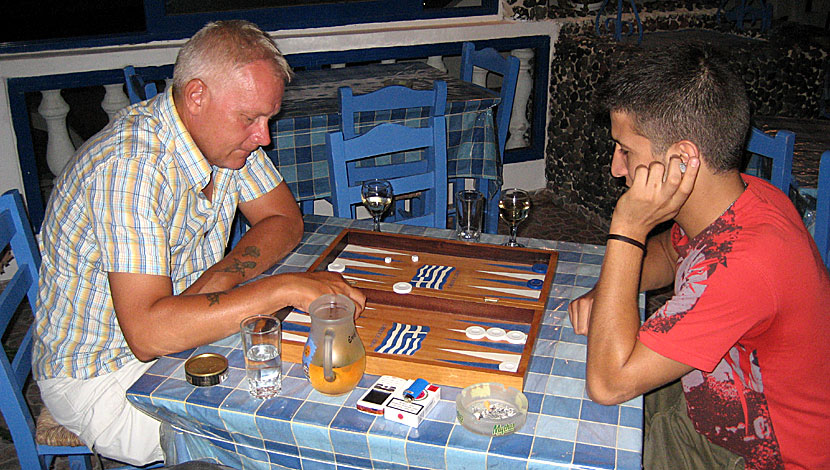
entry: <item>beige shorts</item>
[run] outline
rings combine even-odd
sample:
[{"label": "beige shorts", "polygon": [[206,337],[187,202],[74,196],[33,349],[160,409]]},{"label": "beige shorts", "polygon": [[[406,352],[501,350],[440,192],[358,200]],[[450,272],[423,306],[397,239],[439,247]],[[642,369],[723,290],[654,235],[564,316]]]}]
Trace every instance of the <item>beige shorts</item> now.
[{"label": "beige shorts", "polygon": [[85,444],[102,456],[134,465],[142,465],[163,460],[159,434],[160,422],[131,405],[126,398],[126,390],[155,362],[143,363],[135,359],[114,372],[89,379],[56,378],[37,381],[44,402],[56,421],[79,436]]}]

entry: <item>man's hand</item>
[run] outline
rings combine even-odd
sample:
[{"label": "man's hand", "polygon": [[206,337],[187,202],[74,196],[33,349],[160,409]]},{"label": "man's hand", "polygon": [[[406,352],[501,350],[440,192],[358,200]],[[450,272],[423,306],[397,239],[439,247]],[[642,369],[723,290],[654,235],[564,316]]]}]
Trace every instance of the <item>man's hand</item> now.
[{"label": "man's hand", "polygon": [[672,156],[669,161],[668,170],[661,162],[652,162],[648,167],[640,166],[636,168],[631,187],[619,198],[612,217],[611,233],[617,233],[642,241],[657,224],[675,217],[693,190],[700,166],[699,158],[693,157],[689,160],[685,174],[680,169],[681,158]]},{"label": "man's hand", "polygon": [[291,305],[301,310],[308,312],[309,305],[316,299],[325,294],[342,294],[350,298],[355,303],[355,311],[354,318],[357,319],[365,308],[366,298],[362,292],[345,281],[339,273],[324,271],[306,273],[290,273],[279,275],[281,284],[285,281],[291,292],[297,292],[291,295]]},{"label": "man's hand", "polygon": [[594,300],[595,290],[593,289],[571,302],[568,307],[569,316],[575,333],[579,335],[588,335],[588,330],[589,322]]}]

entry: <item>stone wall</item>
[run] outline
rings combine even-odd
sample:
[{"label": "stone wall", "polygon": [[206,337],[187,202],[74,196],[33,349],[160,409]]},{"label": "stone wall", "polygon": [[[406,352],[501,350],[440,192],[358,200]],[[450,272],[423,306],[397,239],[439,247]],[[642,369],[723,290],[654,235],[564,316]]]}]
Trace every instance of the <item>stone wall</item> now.
[{"label": "stone wall", "polygon": [[[616,200],[624,190],[624,186],[610,175],[611,140],[607,116],[594,114],[593,93],[615,67],[621,65],[633,49],[650,47],[666,41],[695,39],[711,42],[728,50],[746,83],[754,114],[818,118],[828,46],[806,39],[803,31],[790,31],[780,28],[765,36],[754,31],[740,36],[730,33],[727,24],[718,24],[712,2],[649,2],[639,11],[646,35],[641,46],[632,41],[616,42],[608,36],[599,37],[594,34],[594,14],[586,10],[546,6],[538,0],[519,0],[513,4],[515,16],[526,15],[526,19],[561,18],[565,22],[557,41],[551,66],[550,95],[550,109],[546,155],[546,175],[549,187],[558,201],[604,225],[609,221]],[[679,3],[686,6],[671,9]]]}]

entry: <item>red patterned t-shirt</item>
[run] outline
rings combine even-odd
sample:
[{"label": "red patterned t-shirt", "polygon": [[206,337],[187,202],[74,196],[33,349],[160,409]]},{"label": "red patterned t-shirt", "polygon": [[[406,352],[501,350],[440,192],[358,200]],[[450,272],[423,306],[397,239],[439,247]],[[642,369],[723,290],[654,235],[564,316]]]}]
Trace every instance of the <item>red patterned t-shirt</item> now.
[{"label": "red patterned t-shirt", "polygon": [[830,426],[830,361],[826,360],[830,336],[830,279],[817,249],[786,195],[763,180],[744,175],[748,187],[731,208],[692,240],[676,224],[672,229],[672,242],[679,256],[673,298],[640,327],[639,340],[655,352],[698,369],[682,377],[690,417],[699,432],[713,442],[745,458],[747,469],[807,469],[830,468],[830,445],[826,445]]}]

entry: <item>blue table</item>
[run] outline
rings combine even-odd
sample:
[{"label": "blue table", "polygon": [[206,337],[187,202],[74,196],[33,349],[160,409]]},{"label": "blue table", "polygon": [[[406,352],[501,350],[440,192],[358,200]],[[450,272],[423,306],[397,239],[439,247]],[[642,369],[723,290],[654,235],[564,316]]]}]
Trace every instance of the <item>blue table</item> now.
[{"label": "blue table", "polygon": [[[354,392],[336,398],[316,393],[304,377],[301,365],[284,362],[283,390],[279,396],[266,400],[253,399],[248,392],[239,339],[236,335],[210,345],[160,358],[127,392],[128,399],[139,408],[176,427],[172,438],[164,442],[166,451],[176,451],[178,461],[209,458],[236,468],[291,469],[477,469],[481,468],[530,469],[596,468],[640,469],[643,416],[641,396],[619,406],[604,406],[593,403],[585,395],[586,337],[575,335],[568,319],[567,303],[596,284],[605,247],[534,239],[522,239],[529,247],[559,250],[558,265],[540,333],[535,344],[524,391],[530,403],[527,424],[513,435],[492,438],[474,434],[455,422],[455,398],[461,389],[444,386],[440,403],[417,429],[356,411],[355,402],[378,377],[366,374]],[[310,215],[305,217],[305,233],[301,244],[270,272],[305,271],[342,229],[352,227],[370,229],[372,222]],[[224,355],[229,361],[230,375],[221,385],[204,388],[193,387],[185,381],[184,362],[192,355],[210,351]],[[451,230],[387,224],[382,225],[383,230],[450,239]],[[507,237],[482,233],[482,242],[501,244]]]},{"label": "blue table", "polygon": [[[391,84],[405,84],[415,89],[431,89],[435,80],[445,80],[448,88],[448,100],[446,114],[448,146],[447,153],[449,178],[484,178],[495,181],[501,179],[501,168],[493,122],[492,109],[499,101],[498,95],[489,90],[449,76],[421,61],[390,64],[374,64],[334,69],[299,71],[286,88],[281,111],[271,125],[272,144],[264,149],[277,166],[298,201],[314,200],[330,196],[329,176],[325,135],[340,130],[340,106],[337,90],[342,86],[350,86],[356,95],[367,93]],[[428,116],[429,108],[417,108],[380,113],[359,113],[356,119],[359,131],[383,122],[398,122],[417,127]]]}]

